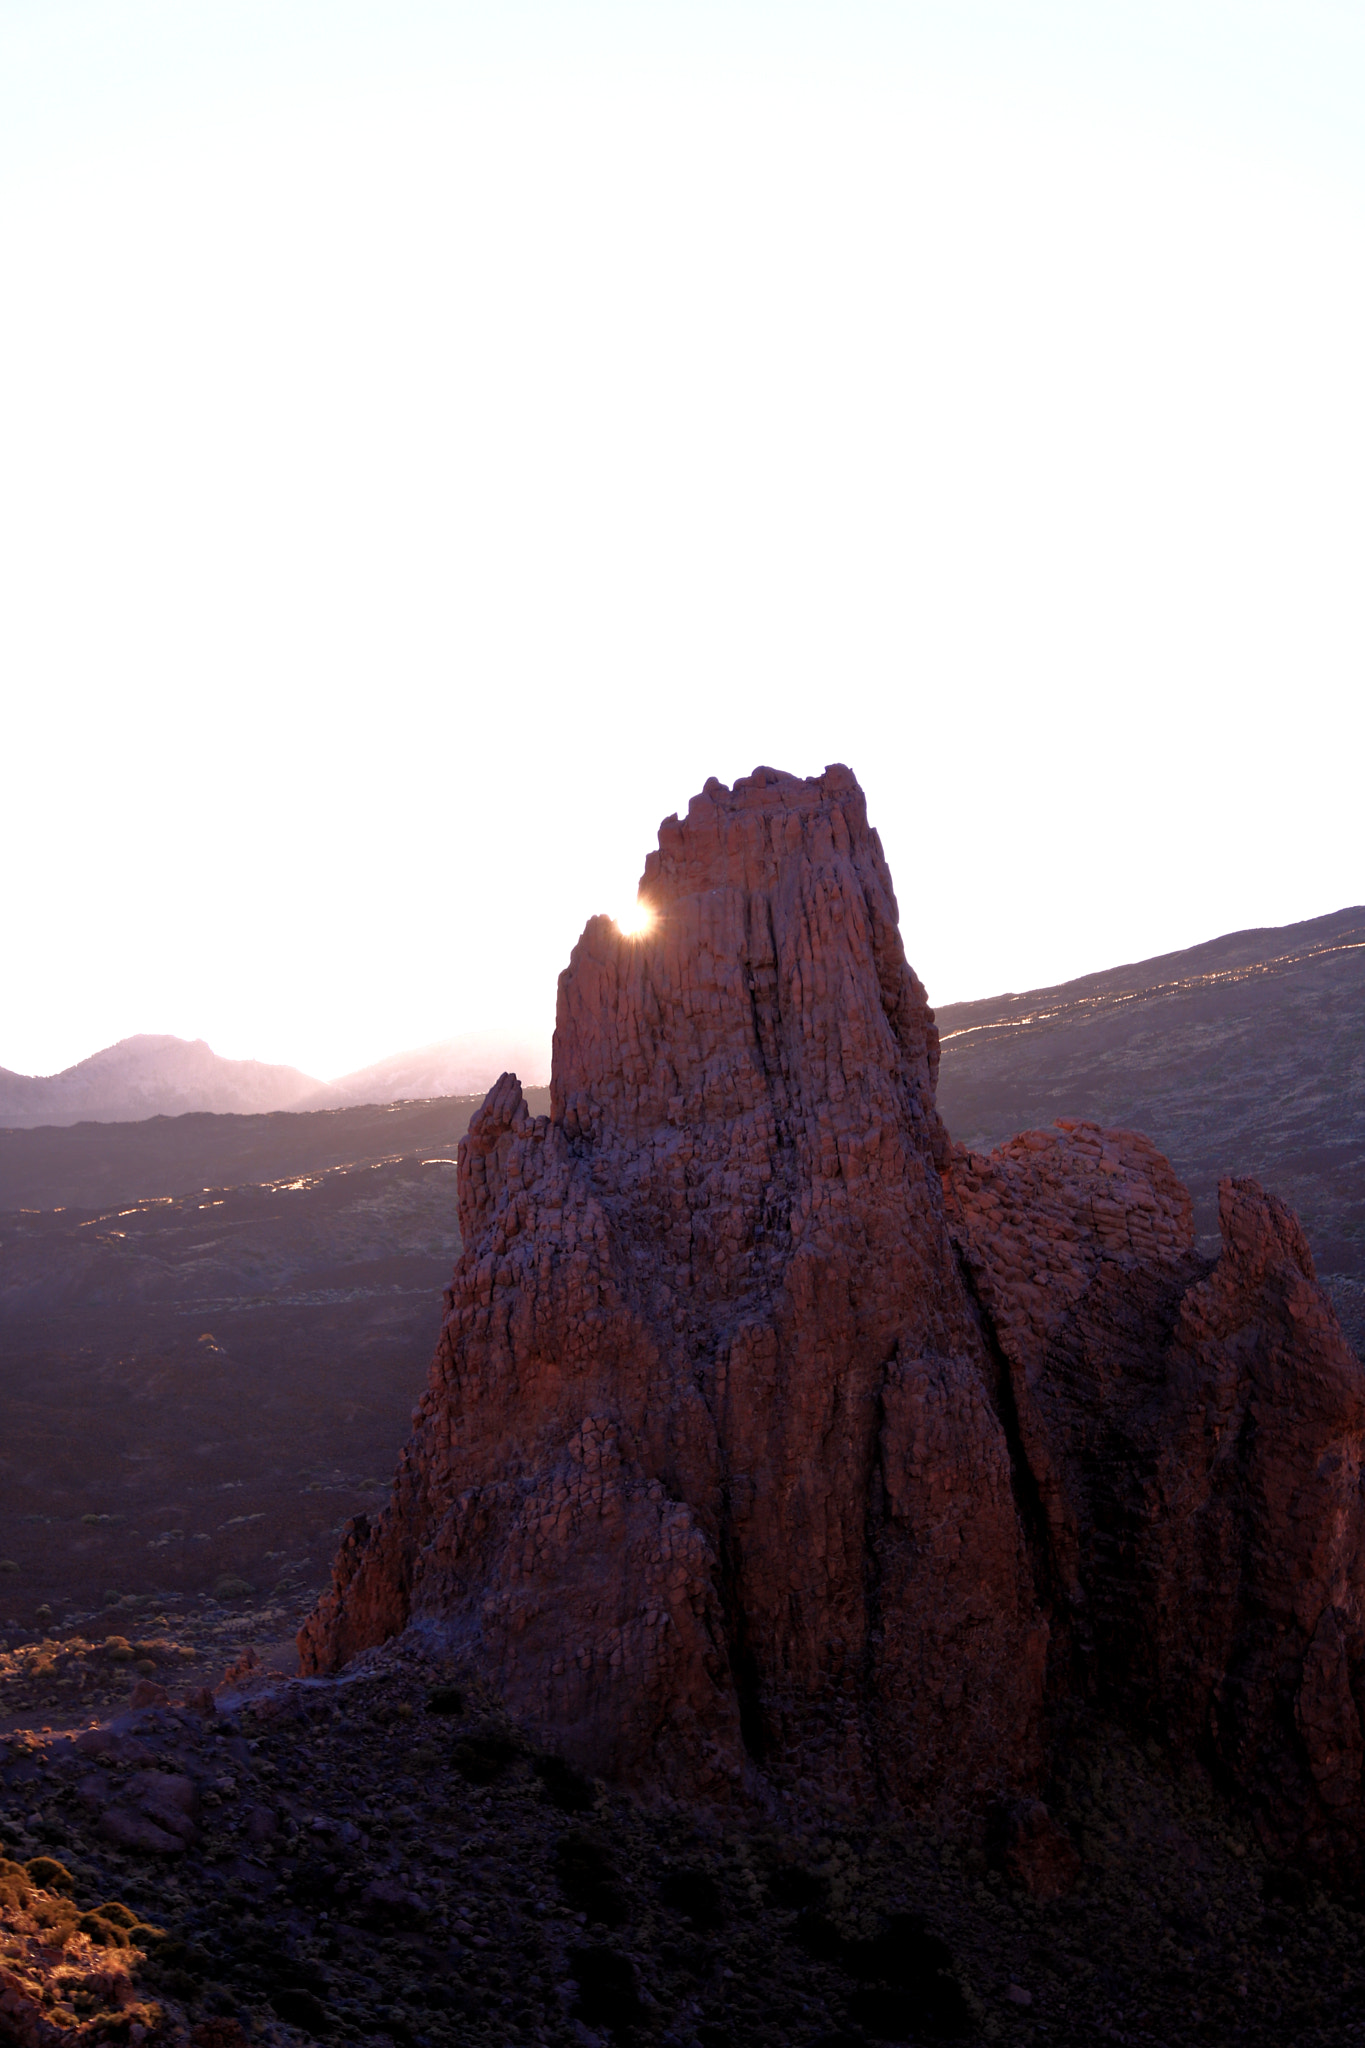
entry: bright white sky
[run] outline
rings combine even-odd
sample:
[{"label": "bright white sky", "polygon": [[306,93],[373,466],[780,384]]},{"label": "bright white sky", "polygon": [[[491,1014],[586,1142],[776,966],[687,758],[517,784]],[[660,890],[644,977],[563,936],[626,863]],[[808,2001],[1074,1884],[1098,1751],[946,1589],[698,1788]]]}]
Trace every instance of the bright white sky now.
[{"label": "bright white sky", "polygon": [[325,1076],[457,1032],[550,1029],[556,976],[588,914],[627,907],[661,816],[762,761],[807,774],[841,758],[861,776],[895,874],[908,953],[939,1002],[1046,983],[1243,926],[1304,918],[1365,898],[1361,789],[1365,655],[1365,13],[1354,0],[1002,0],[422,5],[413,0],[0,0],[0,853],[6,874],[0,1066],[49,1073],[132,1031],[167,1030]]}]

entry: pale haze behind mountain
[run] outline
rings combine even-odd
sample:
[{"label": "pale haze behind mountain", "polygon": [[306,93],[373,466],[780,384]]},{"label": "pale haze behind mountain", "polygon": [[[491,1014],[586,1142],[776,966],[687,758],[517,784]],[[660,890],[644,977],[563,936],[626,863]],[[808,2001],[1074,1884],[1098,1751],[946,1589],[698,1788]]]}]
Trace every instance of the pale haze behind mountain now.
[{"label": "pale haze behind mountain", "polygon": [[106,1048],[54,1077],[30,1077],[0,1069],[0,1128],[23,1129],[88,1121],[121,1122],[196,1112],[256,1114],[282,1110],[316,1109],[484,1092],[504,1069],[516,1071],[526,1085],[537,1085],[548,1079],[549,1047],[531,1040],[472,1033],[394,1056],[328,1084],[288,1066],[221,1058],[202,1040],[188,1041],[169,1035],[139,1034]]},{"label": "pale haze behind mountain", "polygon": [[328,1084],[315,1084],[314,1093],[289,1106],[303,1110],[484,1093],[504,1070],[515,1072],[525,1086],[539,1086],[549,1081],[550,1045],[530,1037],[501,1037],[491,1034],[469,1034],[389,1057]]}]

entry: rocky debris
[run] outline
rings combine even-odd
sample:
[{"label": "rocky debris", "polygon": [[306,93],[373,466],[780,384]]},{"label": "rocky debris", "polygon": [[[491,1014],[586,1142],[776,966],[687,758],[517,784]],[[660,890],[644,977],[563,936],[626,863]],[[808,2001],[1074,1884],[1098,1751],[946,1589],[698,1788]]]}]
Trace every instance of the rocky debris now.
[{"label": "rocky debris", "polygon": [[[1092,1716],[1073,1731],[1039,1812],[1019,1804],[983,1847],[970,1827],[927,1826],[794,1802],[778,1817],[640,1802],[573,1771],[407,1637],[333,1681],[293,1682],[204,1718],[153,1708],[79,1738],[13,1737],[0,1755],[0,1778],[44,1829],[64,1829],[62,1914],[121,1913],[162,1933],[134,1964],[125,1949],[100,1950],[130,1968],[137,2004],[161,2007],[166,2042],[213,2048],[325,2040],[373,2048],[865,2048],[877,2041],[1053,2042],[1072,2048],[1108,2041],[1312,2048],[1357,2041],[1365,2016],[1365,1922],[1359,1900],[1269,1863],[1254,1832],[1203,1771]],[[191,1778],[199,1795],[199,1834],[177,1858],[108,1842],[79,1793],[95,1770],[120,1789],[151,1772]],[[1060,1897],[1025,1867],[1028,1846],[1049,1838],[1079,1865]],[[38,1848],[11,1848],[31,1869]]]},{"label": "rocky debris", "polygon": [[890,876],[855,779],[838,767],[809,782],[762,769],[730,790],[714,782],[662,831],[641,886],[654,922],[641,939],[592,918],[559,985],[550,1117],[530,1118],[514,1076],[495,1086],[460,1147],[461,1243],[440,1346],[389,1509],[350,1528],[329,1595],[300,1638],[306,1670],[331,1671],[416,1618],[493,1685],[510,1712],[588,1771],[709,1797],[822,1787],[859,1802],[883,1795],[919,1807],[1031,1780],[1039,1770],[1047,1634],[1012,1497],[1009,1446],[992,1398],[993,1365],[947,1233],[939,1174],[948,1142],[933,1106],[938,1040],[923,989],[904,961]]},{"label": "rocky debris", "polygon": [[70,1710],[86,1703],[108,1703],[137,1684],[154,1686],[158,1677],[177,1675],[200,1655],[195,1645],[165,1637],[131,1640],[122,1633],[110,1633],[101,1640],[75,1630],[61,1637],[50,1636],[12,1651],[0,1649],[0,1713],[16,1715],[50,1703]]},{"label": "rocky debris", "polygon": [[[87,1617],[84,1626],[0,1653],[0,1737],[7,1726],[29,1723],[65,1725],[137,1706],[182,1703],[212,1714],[215,1686],[237,1691],[246,1685],[277,1682],[283,1667],[295,1668],[294,1638],[299,1618],[299,1606],[239,1605],[226,1609],[214,1601],[186,1608],[172,1619],[169,1612],[158,1617],[159,1635],[147,1637],[112,1634],[100,1638]],[[108,1617],[132,1625],[118,1609],[109,1609]]]},{"label": "rocky debris", "polygon": [[1361,1771],[1365,1748],[1354,1691],[1365,1683],[1365,1526],[1360,1497],[1360,1456],[1365,1434],[1365,1377],[1316,1281],[1307,1243],[1292,1214],[1251,1180],[1225,1180],[1219,1188],[1223,1251],[1215,1263],[1194,1251],[1190,1198],[1148,1140],[1066,1118],[1050,1131],[1025,1133],[984,1158],[956,1150],[947,1176],[953,1225],[1004,1361],[1018,1433],[1039,1508],[1040,1577],[1052,1579],[1053,1686],[1115,1703],[1188,1754],[1207,1753],[1244,1790],[1269,1848],[1359,1869],[1365,1824]]},{"label": "rocky debris", "polygon": [[238,1686],[248,1683],[262,1673],[262,1663],[258,1652],[253,1644],[248,1644],[225,1672],[222,1682],[224,1686]]},{"label": "rocky debris", "polygon": [[999,1846],[1001,1866],[1037,1900],[1052,1901],[1065,1897],[1080,1877],[1083,1862],[1068,1833],[1054,1820],[1044,1801],[1034,1798],[1005,1801],[993,1817]]},{"label": "rocky debris", "polygon": [[[120,1846],[178,1856],[197,1836],[194,1817],[199,1804],[194,1780],[182,1775],[147,1770],[124,1784],[121,1799],[104,1807],[100,1832]],[[98,1782],[92,1795],[87,1791],[92,1803],[98,1803]]]},{"label": "rocky debris", "polygon": [[349,1524],[328,1594],[299,1637],[306,1670],[327,1673],[408,1627],[448,1652],[540,1740],[586,1771],[682,1798],[847,1802],[944,1817],[958,1804],[1016,1812],[1012,1870],[1044,1897],[1064,1892],[1076,1868],[1037,1812],[1050,1750],[1088,1706],[1122,1712],[1190,1754],[1215,1756],[1253,1801],[1268,1847],[1345,1866],[1362,1838],[1360,1463],[1365,1387],[1291,1216],[1251,1182],[1224,1186],[1222,1256],[1212,1263],[1195,1248],[1190,1197],[1147,1139],[1069,1120],[983,1157],[952,1150],[936,1111],[937,1030],[901,947],[890,877],[852,775],[839,767],[805,783],[769,770],[705,792],[663,828],[640,889],[653,921],[642,938],[591,919],[560,981],[550,1116],[531,1118],[512,1075],[494,1087],[459,1149],[461,1255],[431,1376],[385,1512]]}]

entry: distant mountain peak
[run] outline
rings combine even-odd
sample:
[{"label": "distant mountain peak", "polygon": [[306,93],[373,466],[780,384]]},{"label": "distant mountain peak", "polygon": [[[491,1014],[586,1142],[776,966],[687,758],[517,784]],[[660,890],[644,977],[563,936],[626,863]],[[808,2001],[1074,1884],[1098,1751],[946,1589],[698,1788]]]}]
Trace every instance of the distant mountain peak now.
[{"label": "distant mountain peak", "polygon": [[291,1109],[318,1088],[318,1081],[292,1067],[219,1057],[202,1038],[190,1041],[172,1035],[143,1033],[124,1038],[53,1076],[23,1076],[0,1068],[0,1128],[31,1128],[41,1125],[70,1125],[82,1121],[119,1122],[198,1111],[247,1113]]}]

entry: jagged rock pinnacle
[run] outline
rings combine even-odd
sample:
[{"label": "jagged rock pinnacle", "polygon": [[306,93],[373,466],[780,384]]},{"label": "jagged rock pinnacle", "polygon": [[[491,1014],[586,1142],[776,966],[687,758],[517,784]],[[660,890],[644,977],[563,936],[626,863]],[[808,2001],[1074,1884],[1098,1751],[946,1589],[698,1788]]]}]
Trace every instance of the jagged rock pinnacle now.
[{"label": "jagged rock pinnacle", "polygon": [[[387,1510],[346,1533],[330,1592],[299,1638],[306,1670],[329,1670],[410,1625],[441,1639],[540,1737],[595,1773],[708,1798],[783,1794],[937,1810],[1035,1787],[1056,1699],[1117,1689],[1194,1743],[1230,1688],[1255,1588],[1224,1602],[1208,1641],[1163,1655],[1167,1587],[1179,1588],[1180,1628],[1198,1634],[1202,1576],[1263,1542],[1295,1542],[1293,1616],[1255,1665],[1273,1699],[1240,1703],[1231,1764],[1257,1782],[1281,1751],[1259,1728],[1287,1712],[1298,1745],[1352,1743],[1340,1678],[1358,1631],[1360,1375],[1307,1268],[1291,1283],[1259,1190],[1229,1196],[1229,1249],[1214,1270],[1193,1251],[1188,1198],[1154,1147],[1084,1127],[1032,1135],[985,1162],[954,1156],[936,1110],[937,1035],[924,990],[905,961],[890,874],[854,776],[837,766],[808,781],[762,768],[729,789],[714,781],[661,831],[640,886],[652,920],[637,937],[591,918],[559,983],[550,1117],[531,1119],[513,1075],[495,1085],[460,1148],[461,1243],[439,1347]],[[1337,1519],[1331,1545],[1265,1502],[1275,1488],[1208,1444],[1210,1388],[1229,1419],[1257,1408],[1253,1351],[1277,1387],[1303,1376],[1319,1390],[1287,1435],[1277,1493]],[[1328,1829],[1343,1812],[1338,1765],[1309,1763],[1304,1797]],[[1119,1484],[1112,1440],[1092,1470],[1088,1449],[1122,1408],[1138,1467]],[[1179,1491],[1176,1466],[1188,1454],[1199,1467],[1218,1535]],[[1160,1395],[1110,1388],[1135,1357]],[[1283,1707],[1284,1659],[1300,1660],[1302,1708]],[[1130,1526],[1151,1542],[1150,1568],[1123,1549]]]}]

